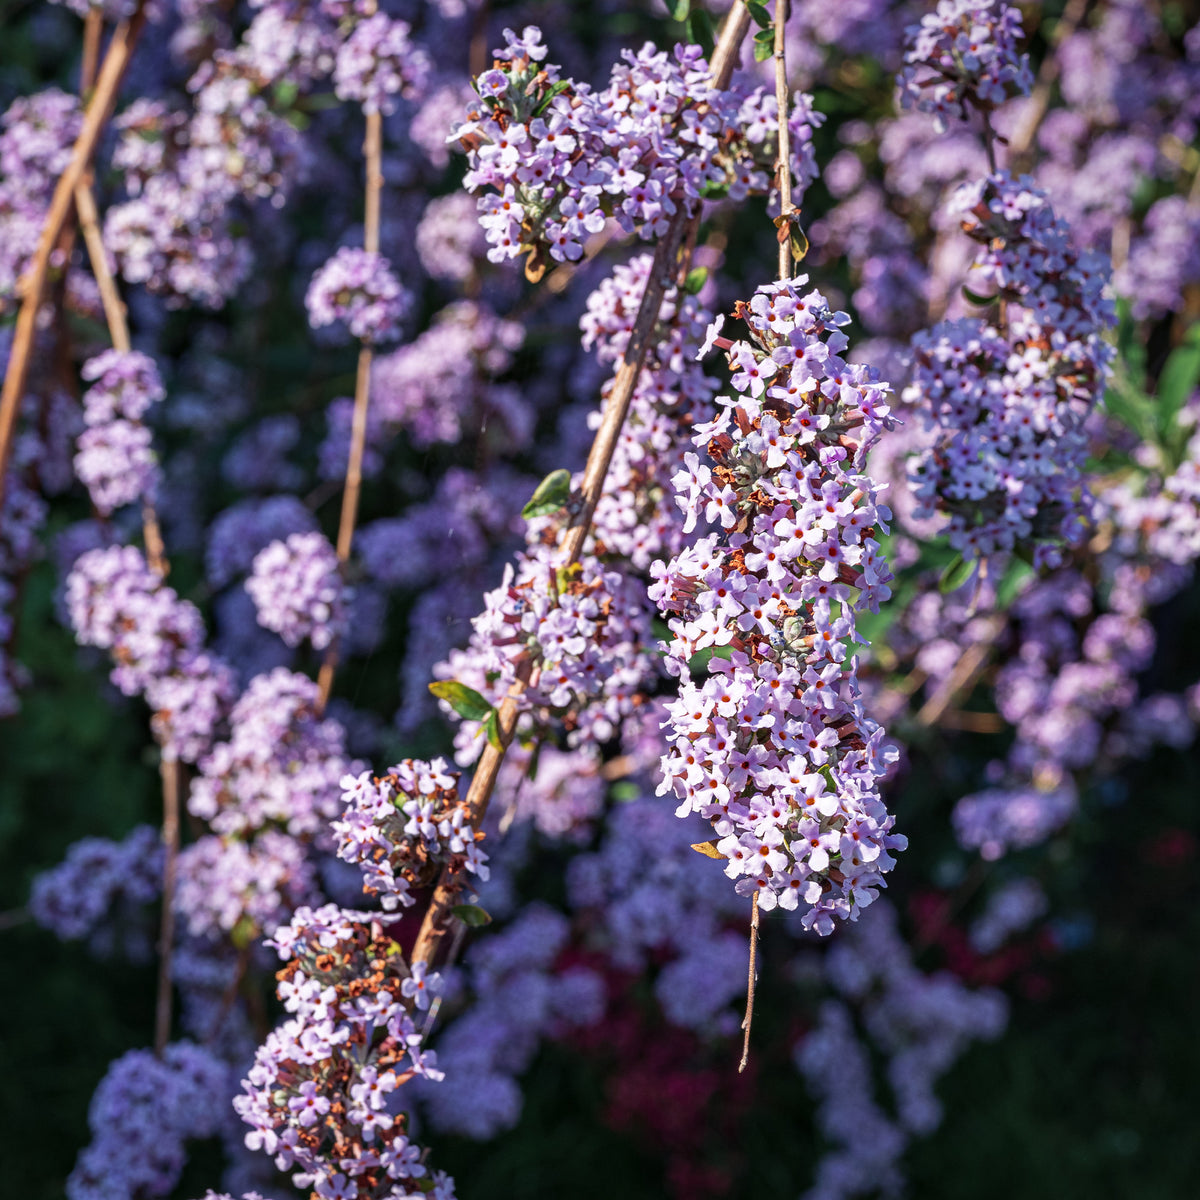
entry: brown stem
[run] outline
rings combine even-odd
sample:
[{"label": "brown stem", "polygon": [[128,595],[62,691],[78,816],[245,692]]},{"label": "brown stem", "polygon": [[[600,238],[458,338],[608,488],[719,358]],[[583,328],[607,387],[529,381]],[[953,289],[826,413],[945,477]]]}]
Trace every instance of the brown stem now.
[{"label": "brown stem", "polygon": [[[589,453],[581,489],[581,503],[560,547],[563,565],[577,561],[580,556],[649,345],[665,293],[675,278],[678,254],[690,219],[680,205],[665,236],[659,241],[633,329],[605,407],[603,418]],[[516,728],[519,698],[526,686],[518,680],[497,708],[497,745],[487,742],[476,768],[465,800],[475,829],[484,820],[499,771]],[[438,948],[450,925],[450,914],[459,894],[456,877],[449,870],[443,872],[425,914],[410,959],[432,964]],[[749,11],[740,3],[729,10],[710,64],[713,87],[726,89],[750,21]]]},{"label": "brown stem", "polygon": [[[337,542],[337,555],[343,574],[351,553],[359,506],[370,400],[371,369],[374,352],[364,344],[359,351],[349,453],[344,484]],[[364,248],[370,253],[378,254],[380,241],[380,209],[382,185],[382,121],[379,112],[366,114],[366,130],[363,148],[366,164]],[[339,646],[336,638],[325,653],[318,677],[318,713],[323,712],[330,697],[339,657]]]},{"label": "brown stem", "polygon": [[951,673],[919,710],[916,717],[918,723],[925,726],[931,726],[937,723],[958,695],[971,686],[985,667],[1001,627],[1001,621],[997,618],[990,621],[983,637],[965,651]]},{"label": "brown stem", "polygon": [[144,0],[129,21],[120,24],[112,37],[70,161],[55,189],[32,262],[22,282],[22,298],[0,400],[0,499],[14,440],[16,419],[25,389],[31,359],[38,312],[48,276],[51,253],[73,210],[76,187],[88,170],[146,16]]},{"label": "brown stem", "polygon": [[155,1051],[160,1057],[170,1038],[172,1005],[171,961],[175,931],[174,899],[180,838],[180,799],[182,767],[178,760],[164,760],[161,764],[164,806],[162,836],[164,847],[163,891],[159,943],[159,957],[155,1025]]},{"label": "brown stem", "polygon": [[98,6],[91,6],[85,18],[79,94],[86,100],[87,94],[95,82],[104,17],[102,8]]},{"label": "brown stem", "polygon": [[790,279],[792,274],[791,233],[789,221],[793,209],[791,197],[791,182],[790,132],[788,122],[790,99],[786,70],[785,25],[789,0],[776,0],[774,19],[774,65],[778,134],[776,177],[780,200],[780,215],[784,219],[779,229],[779,255],[778,276],[781,281]]},{"label": "brown stem", "polygon": [[75,189],[75,205],[80,227],[88,252],[93,274],[99,290],[107,324],[114,349],[127,353],[131,346],[125,308],[108,264],[99,223],[99,216],[88,178],[83,178]]},{"label": "brown stem", "polygon": [[752,908],[750,926],[748,983],[746,1007],[742,1027],[744,1034],[743,1050],[738,1069],[741,1074],[748,1064],[752,1021],[757,979],[757,951],[759,931],[759,894],[756,890],[752,898]]}]

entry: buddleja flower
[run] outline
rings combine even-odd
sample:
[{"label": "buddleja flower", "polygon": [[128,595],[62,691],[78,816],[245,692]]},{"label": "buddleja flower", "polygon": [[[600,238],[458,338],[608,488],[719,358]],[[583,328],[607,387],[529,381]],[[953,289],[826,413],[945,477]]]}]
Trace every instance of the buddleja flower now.
[{"label": "buddleja flower", "polygon": [[398,281],[386,259],[379,254],[344,246],[314,274],[306,295],[306,303],[310,324],[316,328],[342,321],[354,337],[369,343],[387,340],[395,335],[396,327],[410,307],[411,297]]},{"label": "buddleja flower", "polygon": [[1034,82],[1027,55],[1018,53],[1017,44],[1023,35],[1020,10],[999,0],[939,0],[936,12],[925,14],[920,23],[905,30],[905,69],[897,79],[902,106],[933,114],[940,130],[945,130],[951,120],[968,118],[971,108],[987,113],[1012,96],[1028,95]]},{"label": "buddleja flower", "polygon": [[287,645],[296,646],[307,638],[317,650],[324,649],[345,631],[347,590],[341,576],[336,551],[321,532],[293,533],[282,541],[273,541],[255,556],[245,587],[255,604],[259,624],[279,634]]},{"label": "buddleja flower", "polygon": [[272,1155],[279,1170],[293,1170],[293,1182],[317,1196],[364,1200],[403,1200],[416,1190],[443,1200],[453,1200],[453,1181],[440,1172],[429,1174],[419,1149],[406,1137],[407,1117],[391,1112],[390,1097],[412,1076],[439,1080],[435,1054],[421,1050],[421,1038],[405,1003],[406,997],[437,990],[438,976],[426,974],[424,962],[407,969],[397,944],[377,921],[365,925],[358,915],[328,905],[316,910],[302,907],[269,943],[287,964],[279,973],[278,995],[290,1015],[262,1044],[234,1107],[252,1131],[246,1135],[246,1146]]},{"label": "buddleja flower", "polygon": [[[640,692],[654,672],[654,657],[644,649],[651,644],[650,616],[642,584],[588,555],[576,564],[560,567],[555,550],[537,543],[517,555],[516,567],[507,563],[501,585],[485,596],[485,611],[473,620],[473,632],[467,650],[455,652],[434,670],[440,677],[458,679],[498,704],[519,678],[526,686],[520,701],[523,711],[546,710],[560,717],[570,716],[571,745],[587,740],[606,741],[632,709]],[[456,739],[461,761],[469,761],[479,752],[478,722],[466,721]]]},{"label": "buddleja flower", "polygon": [[[750,340],[729,342],[710,329],[710,342],[726,348],[737,396],[718,398],[725,411],[695,432],[709,462],[694,455],[673,482],[690,530],[703,518],[716,529],[664,565],[656,562],[651,596],[671,621],[667,665],[682,681],[669,712],[671,748],[663,760],[663,790],[677,793],[681,817],[694,811],[711,820],[716,835],[711,846],[741,895],[758,894],[760,907],[804,908],[804,926],[829,934],[836,919],[854,919],[872,899],[894,861],[889,851],[905,846],[877,791],[888,760],[882,729],[865,715],[856,674],[856,613],[888,599],[890,577],[876,538],[891,517],[862,468],[866,452],[888,421],[887,387],[870,368],[844,361],[846,315],[831,311],[820,292],[800,293],[804,278],[762,287],[735,311],[749,326]],[[693,655],[708,650],[708,676],[698,685],[687,674]]]},{"label": "buddleja flower", "polygon": [[368,772],[344,776],[341,783],[347,810],[333,825],[339,858],[362,866],[365,893],[379,895],[385,911],[416,903],[410,889],[433,884],[445,867],[460,875],[464,870],[488,879],[487,856],[478,846],[484,835],[472,828],[470,811],[458,794],[458,775],[447,771],[443,758],[426,763],[408,759],[391,768],[385,776],[375,777]]},{"label": "buddleja flower", "polygon": [[396,111],[393,96],[418,97],[431,71],[431,63],[424,51],[411,42],[408,22],[393,19],[384,13],[376,13],[356,24],[350,34],[338,49],[334,71],[335,90],[340,99],[360,101],[366,113],[380,112],[386,115]]},{"label": "buddleja flower", "polygon": [[1103,394],[1114,352],[1103,335],[1115,322],[1114,305],[1104,296],[1109,266],[1101,256],[1074,248],[1067,223],[1056,217],[1046,197],[1029,179],[1000,172],[959,188],[950,207],[970,237],[982,244],[972,267],[971,295],[1005,303],[1001,325],[978,318],[944,322],[913,337],[913,381],[903,399],[918,406],[936,435],[934,445],[917,460],[910,474],[921,518],[940,510],[950,515],[949,541],[968,559],[1028,546],[1039,564],[1059,561],[1058,542],[1079,542],[1092,504],[1083,478],[1088,446],[1083,424]]},{"label": "buddleja flower", "polygon": [[[774,141],[766,130],[775,127],[774,100],[760,89],[719,91],[711,86],[709,69],[698,46],[676,46],[673,56],[647,43],[639,52],[624,51],[604,91],[559,78],[558,67],[544,62],[547,52],[538,29],[530,25],[520,37],[506,29],[506,48],[496,51],[494,67],[473,81],[480,101],[454,133],[469,154],[468,190],[494,189],[480,198],[481,220],[492,248],[487,256],[496,263],[531,251],[529,271],[537,272],[544,251],[557,261],[581,259],[586,238],[602,230],[609,214],[627,231],[660,236],[680,206],[694,213],[703,195],[726,194],[735,199],[769,190]],[[803,185],[812,178],[811,131],[821,120],[804,96],[796,107],[794,163]]]}]

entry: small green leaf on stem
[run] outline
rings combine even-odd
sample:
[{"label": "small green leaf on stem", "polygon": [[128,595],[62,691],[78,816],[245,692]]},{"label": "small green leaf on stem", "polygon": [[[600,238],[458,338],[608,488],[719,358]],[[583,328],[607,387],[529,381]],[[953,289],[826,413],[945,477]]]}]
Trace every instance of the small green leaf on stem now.
[{"label": "small green leaf on stem", "polygon": [[944,594],[952,593],[962,587],[972,578],[978,565],[976,560],[966,560],[960,552],[942,572],[939,581],[939,591]]},{"label": "small green leaf on stem", "polygon": [[746,7],[755,23],[761,27],[765,28],[770,26],[772,21],[770,14],[765,4],[758,0],[744,0]]},{"label": "small green leaf on stem", "polygon": [[998,296],[984,296],[975,292],[965,285],[962,285],[962,292],[965,298],[973,305],[980,307],[987,307],[996,302]]},{"label": "small green leaf on stem", "polygon": [[533,116],[540,116],[549,106],[553,100],[570,86],[570,80],[560,80],[552,84],[533,111]]},{"label": "small green leaf on stem", "polygon": [[684,22],[688,19],[691,5],[691,0],[667,0],[667,6],[669,14],[672,20],[679,22]]},{"label": "small green leaf on stem", "polygon": [[692,295],[699,293],[703,288],[708,276],[708,267],[698,267],[689,271],[685,279],[684,288],[685,292]]},{"label": "small green leaf on stem", "polygon": [[564,468],[560,468],[547,475],[537,487],[530,500],[522,510],[522,515],[526,520],[552,513],[564,507],[570,499],[571,472]]},{"label": "small green leaf on stem", "polygon": [[794,210],[787,214],[782,214],[774,219],[774,223],[777,229],[777,240],[781,245],[785,238],[790,238],[792,259],[797,263],[805,258],[809,249],[809,242],[799,223],[800,210]]},{"label": "small green leaf on stem", "polygon": [[755,35],[753,41],[754,57],[757,62],[762,62],[772,57],[774,53],[774,30],[769,28],[759,30]]},{"label": "small green leaf on stem", "polygon": [[430,692],[439,699],[447,701],[455,712],[461,717],[468,720],[484,720],[493,711],[492,707],[480,693],[455,680],[436,681],[428,685]]},{"label": "small green leaf on stem", "polygon": [[452,914],[469,927],[475,928],[485,926],[492,922],[492,917],[482,908],[476,905],[468,904],[455,905],[451,910]]},{"label": "small green leaf on stem", "polygon": [[484,724],[484,731],[488,742],[495,751],[502,752],[505,748],[500,736],[497,711],[493,709],[487,714]]}]

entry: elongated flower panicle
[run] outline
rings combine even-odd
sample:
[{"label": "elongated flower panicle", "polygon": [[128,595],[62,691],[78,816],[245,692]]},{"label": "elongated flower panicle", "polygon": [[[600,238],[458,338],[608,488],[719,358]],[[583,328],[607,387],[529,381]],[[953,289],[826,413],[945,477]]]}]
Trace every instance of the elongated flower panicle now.
[{"label": "elongated flower panicle", "polygon": [[[506,29],[507,48],[497,51],[494,66],[473,81],[480,100],[454,134],[469,154],[468,190],[492,189],[478,200],[493,262],[501,262],[529,251],[531,272],[547,253],[557,261],[581,259],[586,238],[602,230],[609,215],[626,231],[660,237],[680,205],[694,213],[703,196],[726,194],[736,200],[769,189],[776,140],[767,133],[777,125],[775,97],[738,85],[724,92],[711,87],[709,69],[699,47],[678,45],[671,55],[648,43],[636,53],[625,49],[607,88],[599,91],[559,76],[536,27],[529,26],[520,37]],[[816,175],[810,135],[821,119],[802,94],[790,119],[795,135],[792,169],[804,186]]]},{"label": "elongated flower panicle", "polygon": [[389,1097],[414,1075],[439,1080],[435,1054],[421,1050],[421,1038],[405,1001],[424,1008],[419,998],[439,989],[439,976],[426,973],[424,962],[406,968],[399,946],[369,914],[355,914],[328,904],[320,909],[301,908],[270,942],[287,965],[278,973],[278,996],[291,1016],[273,1031],[259,1049],[240,1096],[233,1101],[236,1112],[251,1128],[245,1144],[273,1156],[278,1169],[293,1172],[293,1182],[316,1198],[338,1197],[348,1200],[402,1200],[420,1191],[442,1200],[453,1200],[453,1181],[440,1172],[429,1174],[418,1148],[406,1136],[406,1117],[389,1112]]},{"label": "elongated flower panicle", "polygon": [[[671,748],[663,759],[663,790],[680,797],[679,815],[697,812],[711,820],[716,836],[711,847],[743,896],[758,892],[760,907],[804,908],[804,925],[827,935],[838,919],[853,919],[871,902],[906,839],[896,833],[876,786],[892,756],[883,745],[883,729],[864,714],[851,646],[858,640],[854,616],[888,598],[890,576],[877,539],[892,515],[862,469],[866,453],[888,422],[887,387],[870,368],[844,361],[846,314],[832,311],[819,291],[800,294],[806,275],[763,287],[735,312],[750,328],[750,341],[727,342],[713,326],[709,340],[726,348],[737,396],[717,398],[725,411],[695,434],[711,465],[693,455],[673,482],[690,530],[703,517],[718,529],[665,564],[655,563],[651,597],[671,619],[667,666],[682,679],[679,694],[669,709]],[[707,677],[698,685],[688,677],[689,662],[701,650],[711,650]]]},{"label": "elongated flower panicle", "polygon": [[485,836],[472,828],[470,811],[458,794],[458,773],[449,772],[443,758],[427,763],[407,759],[379,778],[368,772],[344,776],[341,782],[347,810],[333,825],[339,858],[362,866],[365,892],[378,896],[385,911],[416,903],[411,889],[434,883],[446,866],[459,875],[466,870],[484,880],[488,879],[487,856],[477,845]]},{"label": "elongated flower panicle", "polygon": [[1028,95],[1034,83],[1027,54],[1018,53],[1017,44],[1023,35],[1020,10],[999,0],[940,0],[935,12],[925,14],[920,23],[905,30],[905,69],[897,79],[902,107],[932,114],[943,132],[951,121],[967,119],[972,108],[986,114],[1010,97]]},{"label": "elongated flower panicle", "polygon": [[1104,392],[1114,351],[1103,335],[1115,322],[1114,304],[1104,296],[1110,270],[1104,258],[1073,246],[1067,224],[1055,215],[1044,193],[1027,177],[1016,179],[1004,171],[959,188],[951,204],[966,233],[981,244],[972,268],[971,295],[1004,302],[1005,310],[998,326],[977,317],[944,322],[913,337],[913,382],[904,392],[905,401],[919,406],[937,436],[934,445],[916,461],[910,475],[922,518],[941,510],[950,516],[950,543],[968,559],[1029,547],[1038,563],[1056,564],[1061,543],[1079,542],[1092,506],[1083,475],[1088,443],[1082,426]]}]

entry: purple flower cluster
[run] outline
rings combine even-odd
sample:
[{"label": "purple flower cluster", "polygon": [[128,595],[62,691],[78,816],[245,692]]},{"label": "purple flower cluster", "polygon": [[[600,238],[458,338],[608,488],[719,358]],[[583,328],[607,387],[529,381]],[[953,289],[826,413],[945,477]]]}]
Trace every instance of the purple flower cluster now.
[{"label": "purple flower cluster", "polygon": [[[865,715],[849,645],[856,641],[855,613],[888,599],[890,576],[876,539],[891,515],[862,469],[867,450],[888,421],[887,388],[872,369],[844,361],[846,315],[832,311],[818,291],[801,295],[804,278],[764,286],[736,311],[749,327],[751,340],[724,343],[738,396],[720,398],[721,415],[695,432],[713,466],[692,455],[674,482],[689,532],[702,517],[717,529],[665,564],[656,563],[651,597],[671,620],[667,664],[682,682],[669,711],[672,745],[663,760],[663,790],[676,792],[680,815],[696,811],[714,824],[713,855],[723,859],[740,895],[758,894],[761,907],[803,908],[805,925],[829,934],[837,918],[852,919],[872,900],[904,839],[894,833],[876,784],[888,761],[881,728]],[[709,651],[708,677],[698,686],[687,675],[693,656]]]},{"label": "purple flower cluster", "polygon": [[106,517],[119,507],[141,500],[155,501],[160,478],[158,463],[151,445],[151,433],[142,420],[149,407],[166,395],[153,360],[141,353],[110,350],[86,362],[81,371],[83,379],[96,381],[83,396],[85,429],[80,435],[74,464],[77,477],[85,484],[98,511]]},{"label": "purple flower cluster", "polygon": [[397,334],[397,326],[411,305],[412,298],[396,277],[386,259],[378,254],[351,247],[343,247],[314,274],[305,297],[310,323],[315,329],[342,321],[353,336],[369,344],[393,339]]},{"label": "purple flower cluster", "polygon": [[411,889],[434,884],[446,869],[461,877],[466,870],[484,880],[488,879],[487,856],[478,846],[484,835],[472,828],[470,811],[458,796],[458,775],[447,771],[442,758],[428,763],[406,759],[379,778],[368,772],[344,776],[341,783],[346,810],[333,824],[339,858],[360,865],[364,876],[363,891],[378,896],[385,911],[416,903]]},{"label": "purple flower cluster", "polygon": [[1020,10],[1000,0],[939,0],[936,10],[905,30],[905,69],[897,79],[902,106],[932,114],[942,131],[955,119],[966,120],[972,108],[985,115],[1011,97],[1028,95],[1034,83],[1027,55],[1018,53],[1017,44],[1023,35]]},{"label": "purple flower cluster", "polygon": [[1074,815],[1077,805],[1076,789],[1071,782],[1058,780],[1052,774],[1048,782],[1052,785],[1045,790],[1031,783],[994,787],[962,798],[955,807],[952,817],[955,834],[964,848],[978,851],[985,860],[992,861],[1000,858],[1010,850],[1026,848],[1040,843],[1065,824]]},{"label": "purple flower cluster", "polygon": [[[493,381],[511,367],[515,353],[524,341],[524,330],[519,323],[501,318],[482,302],[459,300],[444,308],[425,331],[408,344],[375,360],[372,376],[372,408],[381,426],[405,429],[419,449],[439,442],[456,443],[468,430],[487,429],[489,443],[499,450],[527,443],[533,427],[533,413],[516,388]],[[344,470],[344,457],[338,471]]]},{"label": "purple flower cluster", "polygon": [[432,64],[424,50],[412,42],[408,22],[394,19],[381,11],[357,22],[349,35],[338,48],[333,75],[335,91],[340,99],[361,102],[364,112],[389,114],[395,111],[394,96],[418,97],[432,69]]},{"label": "purple flower cluster", "polygon": [[193,781],[188,805],[190,813],[208,822],[216,833],[243,837],[272,824],[294,836],[329,843],[328,822],[339,812],[340,778],[349,771],[361,769],[359,764],[346,758],[344,729],[335,719],[317,717],[318,687],[312,679],[280,668],[252,680],[229,714],[230,739],[219,743],[199,763],[200,774]]},{"label": "purple flower cluster", "polygon": [[118,926],[137,914],[138,909],[157,900],[162,886],[162,849],[159,831],[141,824],[119,842],[94,836],[75,842],[59,865],[36,876],[30,892],[29,908],[35,922],[64,940],[89,939],[97,950],[107,949],[109,925]]},{"label": "purple flower cluster", "polygon": [[0,119],[0,312],[7,308],[15,298],[17,281],[29,264],[38,243],[42,224],[55,184],[69,162],[71,150],[83,122],[79,98],[52,87],[32,95],[15,99]]},{"label": "purple flower cluster", "polygon": [[204,628],[199,611],[167,585],[147,565],[141,551],[128,545],[88,550],[75,563],[67,580],[66,599],[71,622],[79,643],[109,650],[115,663],[110,678],[125,695],[144,695],[154,714],[154,730],[167,756],[194,762],[205,752],[233,694],[233,675],[227,664],[203,650]]},{"label": "purple flower cluster", "polygon": [[935,442],[916,462],[911,472],[920,519],[940,509],[950,514],[950,543],[970,560],[1029,546],[1039,563],[1055,564],[1061,542],[1078,543],[1091,507],[1083,476],[1087,450],[1084,422],[1102,396],[1114,351],[1103,335],[1115,321],[1113,303],[1103,295],[1109,273],[1100,256],[1073,247],[1067,227],[1032,181],[1000,172],[958,189],[951,208],[970,237],[982,244],[972,267],[974,293],[1002,304],[999,326],[976,317],[944,322],[912,338],[913,381],[903,394],[906,402],[918,407],[935,435]]},{"label": "purple flower cluster", "polygon": [[[492,261],[500,262],[531,251],[530,270],[546,251],[557,261],[581,259],[588,236],[601,232],[610,214],[625,231],[661,236],[679,205],[694,213],[702,196],[718,189],[736,200],[768,191],[774,146],[775,100],[761,89],[718,91],[710,85],[708,65],[697,46],[677,46],[673,56],[648,43],[637,53],[625,50],[604,91],[559,78],[558,67],[544,62],[547,52],[537,28],[529,26],[520,37],[506,29],[507,48],[496,51],[496,65],[473,81],[480,99],[454,134],[469,154],[468,190],[492,189],[478,201]],[[802,96],[794,126],[797,136],[795,160],[802,183],[812,179],[811,131],[821,120]]]},{"label": "purple flower cluster", "polygon": [[316,520],[297,496],[279,495],[260,499],[248,499],[237,502],[218,514],[209,526],[205,565],[208,582],[215,588],[222,588],[238,576],[249,571],[256,556],[271,543],[284,540],[294,533],[310,532],[316,528]]},{"label": "purple flower cluster", "polygon": [[453,1181],[440,1172],[428,1173],[419,1148],[406,1137],[406,1116],[395,1114],[389,1102],[399,1087],[414,1075],[439,1080],[435,1054],[422,1049],[422,1039],[409,1012],[405,999],[437,990],[438,976],[425,974],[423,962],[407,968],[392,939],[376,921],[369,926],[332,904],[315,910],[303,906],[270,942],[286,965],[279,973],[278,995],[290,1015],[264,1042],[233,1106],[252,1131],[246,1135],[246,1146],[273,1156],[278,1170],[293,1171],[293,1183],[326,1200],[401,1200],[415,1188],[436,1200],[454,1200]]},{"label": "purple flower cluster", "polygon": [[1001,886],[989,897],[984,912],[970,925],[969,936],[971,945],[979,954],[993,954],[1014,934],[1025,930],[1048,911],[1049,902],[1042,888],[1035,880],[1028,878],[1017,878]]},{"label": "purple flower cluster", "polygon": [[183,849],[178,857],[175,906],[190,936],[215,940],[228,936],[240,947],[248,945],[257,937],[272,934],[299,906],[316,902],[320,894],[314,870],[302,841],[277,830],[267,828],[250,843],[231,836],[205,835]]},{"label": "purple flower cluster", "polygon": [[321,532],[293,533],[284,540],[274,540],[255,556],[245,587],[254,602],[260,625],[279,634],[288,646],[296,647],[307,638],[316,650],[323,650],[346,631],[348,597],[336,551]]},{"label": "purple flower cluster", "polygon": [[[454,678],[474,688],[496,704],[519,679],[528,685],[519,700],[523,711],[535,713],[542,708],[560,716],[572,713],[571,744],[606,741],[631,710],[656,668],[650,651],[650,614],[642,585],[588,555],[572,566],[560,567],[555,550],[536,543],[517,555],[516,567],[507,563],[501,585],[485,596],[485,611],[474,619],[470,646],[434,669],[439,678]],[[456,739],[462,761],[470,761],[479,751],[478,722],[466,721]]]},{"label": "purple flower cluster", "polygon": [[125,1196],[168,1196],[177,1183],[186,1160],[185,1141],[212,1137],[223,1123],[233,1085],[227,1066],[204,1049],[185,1041],[168,1045],[160,1059],[148,1050],[133,1050],[114,1061],[92,1097],[88,1116],[93,1140],[81,1153],[65,1187],[68,1200],[111,1200]]}]

